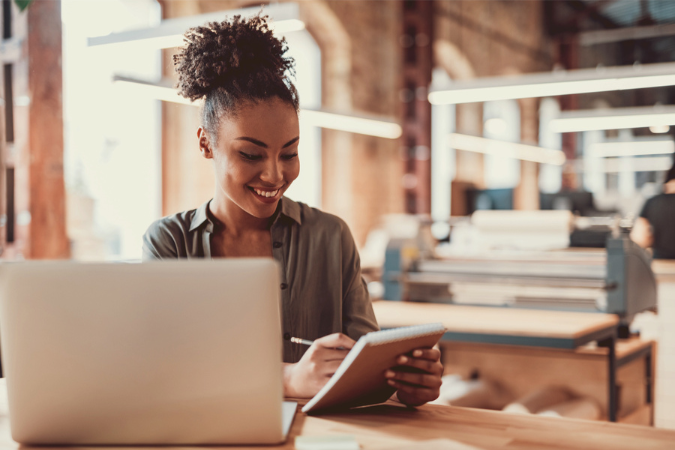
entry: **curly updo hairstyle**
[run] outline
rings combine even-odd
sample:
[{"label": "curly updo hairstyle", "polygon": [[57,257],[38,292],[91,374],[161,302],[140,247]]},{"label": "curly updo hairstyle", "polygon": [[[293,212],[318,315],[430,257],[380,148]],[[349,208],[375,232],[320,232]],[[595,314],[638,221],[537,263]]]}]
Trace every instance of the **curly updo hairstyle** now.
[{"label": "curly updo hairstyle", "polygon": [[247,19],[238,15],[222,22],[212,22],[188,30],[184,36],[185,45],[180,52],[173,57],[175,68],[179,76],[178,86],[180,95],[193,101],[204,98],[202,125],[213,139],[217,139],[217,131],[222,116],[234,116],[243,102],[248,101],[256,102],[276,97],[293,106],[297,113],[299,106],[298,92],[289,77],[295,75],[293,58],[284,56],[288,49],[285,39],[276,39],[267,23],[269,16],[258,15]]}]

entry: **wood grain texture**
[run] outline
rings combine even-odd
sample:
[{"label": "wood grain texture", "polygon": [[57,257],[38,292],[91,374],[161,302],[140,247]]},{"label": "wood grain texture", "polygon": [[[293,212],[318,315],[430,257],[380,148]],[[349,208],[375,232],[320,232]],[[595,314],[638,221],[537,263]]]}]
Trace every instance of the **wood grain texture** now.
[{"label": "wood grain texture", "polygon": [[372,303],[380,327],[394,327],[415,325],[433,322],[442,322],[449,331],[455,332],[493,334],[516,336],[532,336],[550,338],[576,339],[588,334],[615,326],[618,322],[617,316],[608,314],[521,309],[495,308],[487,307],[384,301],[378,301]]},{"label": "wood grain texture", "polygon": [[652,269],[656,276],[658,281],[668,279],[668,281],[675,280],[675,260],[654,260],[652,263]]},{"label": "wood grain texture", "polygon": [[655,393],[655,425],[659,427],[675,429],[675,287],[675,261],[655,260],[652,265],[657,278],[658,322],[656,326],[656,335],[658,340],[655,375],[656,384]]},{"label": "wood grain texture", "polygon": [[28,163],[30,194],[30,243],[27,257],[38,259],[64,259],[70,256],[70,243],[66,232],[65,191],[63,159],[64,142],[63,131],[62,82],[62,44],[61,1],[33,2],[26,12],[28,19],[29,96],[31,100],[29,108],[29,158]]},{"label": "wood grain texture", "polygon": [[[675,431],[654,429],[640,426],[568,419],[513,415],[500,412],[434,405],[427,405],[417,409],[410,409],[391,403],[363,408],[344,413],[312,417],[297,412],[288,441],[283,446],[241,447],[246,449],[293,449],[295,436],[343,434],[353,434],[363,450],[400,447],[404,444],[441,438],[450,439],[485,449],[513,449],[554,448],[558,450],[573,449],[611,449],[615,450],[654,449],[670,449],[675,441]],[[3,385],[0,390],[0,448],[4,450],[20,449],[10,436],[5,390]],[[125,450],[137,449],[128,445]],[[146,450],[150,447],[137,447]],[[226,447],[232,449],[240,447]]]}]

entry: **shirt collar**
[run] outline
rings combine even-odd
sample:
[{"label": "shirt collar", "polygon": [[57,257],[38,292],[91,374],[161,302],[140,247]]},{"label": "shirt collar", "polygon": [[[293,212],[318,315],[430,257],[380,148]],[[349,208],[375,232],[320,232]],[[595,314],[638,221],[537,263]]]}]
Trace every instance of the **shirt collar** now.
[{"label": "shirt collar", "polygon": [[203,204],[196,210],[194,215],[192,219],[189,231],[193,231],[199,227],[204,223],[208,221],[210,222],[207,212],[208,206],[211,200],[209,200]]},{"label": "shirt collar", "polygon": [[[281,203],[281,214],[294,220],[299,224],[302,224],[300,204],[286,197],[282,197],[280,201]],[[208,206],[211,200],[209,200],[196,209],[192,219],[189,231],[193,231],[206,222],[211,222],[208,212]]]},{"label": "shirt collar", "polygon": [[301,211],[300,205],[296,202],[286,197],[282,197],[281,202],[281,214],[294,220],[300,225],[302,224]]}]

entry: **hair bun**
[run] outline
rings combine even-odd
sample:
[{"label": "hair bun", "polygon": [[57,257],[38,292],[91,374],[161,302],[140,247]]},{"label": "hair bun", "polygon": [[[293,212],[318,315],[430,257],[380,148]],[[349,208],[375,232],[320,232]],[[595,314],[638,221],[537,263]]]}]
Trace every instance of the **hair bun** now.
[{"label": "hair bun", "polygon": [[174,65],[179,76],[178,88],[179,94],[193,101],[204,97],[214,90],[219,88],[239,90],[243,88],[250,88],[259,83],[289,83],[287,72],[294,75],[294,62],[292,58],[284,56],[288,49],[285,39],[277,39],[268,25],[268,16],[259,15],[246,19],[238,15],[222,22],[212,22],[188,30],[184,37],[185,45],[178,54],[174,55]]}]

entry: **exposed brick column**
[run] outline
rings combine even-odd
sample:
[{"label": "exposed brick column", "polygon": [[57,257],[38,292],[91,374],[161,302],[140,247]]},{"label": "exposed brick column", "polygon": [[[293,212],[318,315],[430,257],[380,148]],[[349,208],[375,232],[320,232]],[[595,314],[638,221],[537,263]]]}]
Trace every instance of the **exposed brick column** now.
[{"label": "exposed brick column", "polygon": [[[514,192],[514,209],[521,210],[539,210],[539,163],[528,161],[520,161],[521,170],[520,181]],[[538,113],[538,108],[539,102],[537,98],[519,99],[521,121],[521,141],[527,144],[538,145],[538,130],[539,126]]]},{"label": "exposed brick column", "polygon": [[401,40],[403,51],[403,91],[402,100],[406,103],[402,113],[403,134],[401,138],[401,144],[404,148],[403,155],[404,162],[405,212],[410,213],[420,213],[429,214],[431,210],[431,106],[427,99],[427,90],[430,84],[433,67],[432,37],[433,11],[433,3],[428,1],[407,0],[403,2],[403,32]]},{"label": "exposed brick column", "polygon": [[[6,102],[5,116],[11,115],[13,120],[5,121],[5,140],[3,147],[5,198],[3,203],[4,227],[4,245],[3,258],[35,258],[40,259],[69,258],[70,246],[66,231],[65,192],[63,167],[62,59],[61,4],[59,0],[33,2],[24,12],[20,12],[11,1],[11,31],[4,34],[9,54],[3,54],[3,96]],[[3,14],[9,12],[5,6]]]}]

